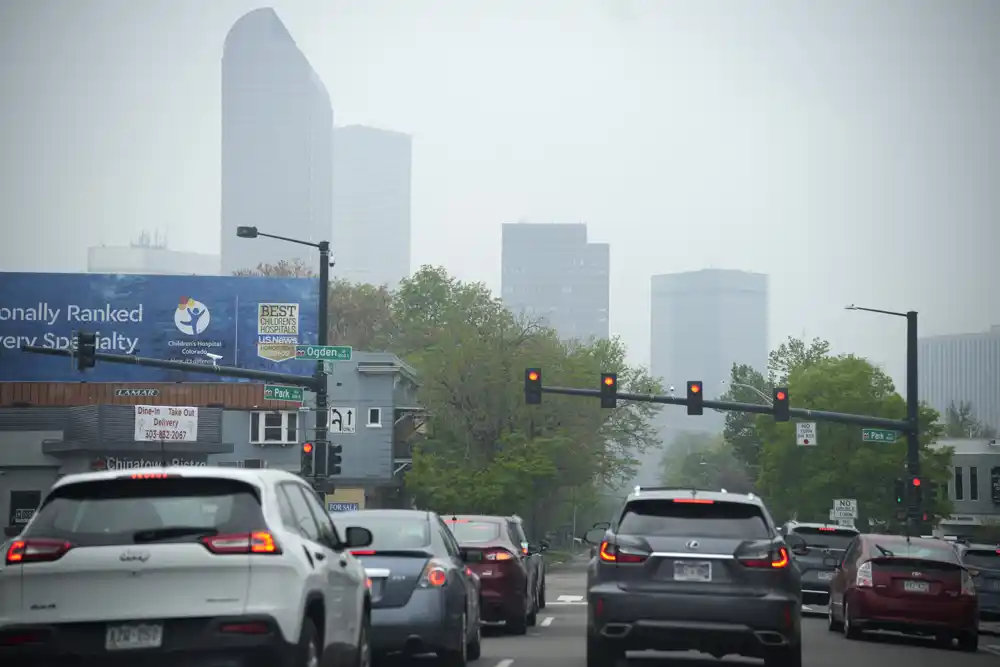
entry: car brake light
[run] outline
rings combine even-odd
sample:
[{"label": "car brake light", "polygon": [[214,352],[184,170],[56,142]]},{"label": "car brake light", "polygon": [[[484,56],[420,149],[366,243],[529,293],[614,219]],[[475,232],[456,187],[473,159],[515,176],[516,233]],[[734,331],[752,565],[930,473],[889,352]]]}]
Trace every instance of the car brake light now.
[{"label": "car brake light", "polygon": [[444,563],[435,559],[431,559],[426,565],[419,584],[423,588],[441,588],[448,582],[447,567]]},{"label": "car brake light", "polygon": [[645,561],[648,555],[639,551],[619,546],[611,543],[606,540],[602,542],[599,552],[599,556],[602,561],[612,563],[628,564],[641,563]]},{"label": "car brake light", "polygon": [[354,556],[368,556],[377,554],[375,550],[352,550],[351,553]]},{"label": "car brake light", "polygon": [[22,540],[15,540],[9,546],[6,553],[6,564],[10,565],[34,562],[49,562],[57,560],[67,553],[73,546],[69,541],[39,538],[29,538]]},{"label": "car brake light", "polygon": [[859,588],[869,588],[873,587],[872,563],[869,560],[859,566],[856,576],[855,586]]},{"label": "car brake light", "polygon": [[258,622],[249,622],[247,623],[233,623],[223,625],[219,628],[221,632],[226,633],[254,635],[270,634],[270,628],[266,623]]},{"label": "car brake light", "polygon": [[28,644],[34,644],[41,643],[50,638],[48,631],[40,630],[31,629],[27,630],[14,630],[6,632],[0,632],[0,646],[22,646]]},{"label": "car brake light", "polygon": [[742,565],[753,568],[761,568],[782,569],[788,567],[790,561],[787,549],[783,546],[779,546],[774,549],[765,549],[755,553],[740,556],[739,560]]},{"label": "car brake light", "polygon": [[521,547],[522,554],[526,556],[529,555],[529,551],[528,547]]},{"label": "car brake light", "polygon": [[973,578],[969,571],[963,570],[961,576],[961,595],[974,597],[977,595]]},{"label": "car brake light", "polygon": [[714,504],[715,501],[710,499],[696,498],[676,498],[672,500],[674,503],[691,504]]},{"label": "car brake light", "polygon": [[132,473],[126,476],[134,480],[167,479],[180,477],[180,475],[163,473]]},{"label": "car brake light", "polygon": [[270,532],[264,531],[258,531],[250,533],[230,534],[208,536],[201,539],[202,544],[212,553],[221,555],[228,554],[253,554],[276,555],[282,553],[280,547]]},{"label": "car brake light", "polygon": [[503,549],[499,549],[486,552],[484,555],[484,560],[489,561],[506,561],[514,558],[513,554]]},{"label": "car brake light", "polygon": [[828,527],[820,527],[817,529],[821,532],[836,532],[837,529]]}]

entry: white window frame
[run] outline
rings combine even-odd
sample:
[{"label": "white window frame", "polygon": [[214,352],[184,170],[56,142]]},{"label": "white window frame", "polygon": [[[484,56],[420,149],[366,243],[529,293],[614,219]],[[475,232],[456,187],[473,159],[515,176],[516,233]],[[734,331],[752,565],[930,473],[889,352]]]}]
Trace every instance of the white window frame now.
[{"label": "white window frame", "polygon": [[[298,411],[255,411],[250,413],[250,420],[248,437],[250,444],[265,445],[274,444],[278,445],[297,444],[299,440],[299,433],[301,429]],[[281,439],[269,439],[265,437],[267,429],[280,428],[276,426],[265,426],[268,415],[281,415]],[[294,433],[290,438],[289,416],[294,414]],[[257,424],[257,440],[253,437],[255,420]]]},{"label": "white window frame", "polygon": [[[382,426],[381,417],[382,419],[382,408],[378,407],[371,407],[366,409],[366,426],[369,428],[381,428]],[[378,417],[378,422],[371,422],[372,411],[377,411]]]}]

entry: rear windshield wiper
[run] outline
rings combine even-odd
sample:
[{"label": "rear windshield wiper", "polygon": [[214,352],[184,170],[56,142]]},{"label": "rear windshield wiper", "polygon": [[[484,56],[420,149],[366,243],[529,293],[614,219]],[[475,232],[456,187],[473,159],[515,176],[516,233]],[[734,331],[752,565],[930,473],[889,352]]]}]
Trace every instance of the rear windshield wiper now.
[{"label": "rear windshield wiper", "polygon": [[887,549],[876,543],[875,545],[874,545],[883,556],[889,558],[896,556],[893,552]]},{"label": "rear windshield wiper", "polygon": [[198,526],[168,526],[166,527],[136,531],[133,535],[133,539],[135,543],[147,543],[176,538],[196,535],[201,536],[210,536],[218,534],[218,530],[212,527]]}]

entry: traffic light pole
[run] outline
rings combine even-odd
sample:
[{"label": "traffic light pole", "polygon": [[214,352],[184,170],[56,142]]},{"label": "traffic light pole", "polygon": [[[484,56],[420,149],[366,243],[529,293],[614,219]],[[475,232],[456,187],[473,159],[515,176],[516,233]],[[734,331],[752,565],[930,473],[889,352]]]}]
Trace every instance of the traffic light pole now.
[{"label": "traffic light pole", "polygon": [[[906,349],[907,361],[906,367],[907,403],[907,417],[908,427],[905,431],[907,435],[907,470],[911,476],[920,476],[919,443],[919,388],[918,365],[918,313],[910,310],[906,313],[907,327],[907,345]],[[922,509],[917,505],[918,512]]]},{"label": "traffic light pole", "polygon": [[[316,437],[315,462],[315,483],[327,479],[328,467],[328,379],[324,360],[317,360],[315,372],[316,400],[315,433]],[[323,241],[318,244],[320,256],[319,280],[318,345],[323,346],[329,345],[329,291],[330,246],[328,241]],[[333,489],[321,489],[328,492]]]}]

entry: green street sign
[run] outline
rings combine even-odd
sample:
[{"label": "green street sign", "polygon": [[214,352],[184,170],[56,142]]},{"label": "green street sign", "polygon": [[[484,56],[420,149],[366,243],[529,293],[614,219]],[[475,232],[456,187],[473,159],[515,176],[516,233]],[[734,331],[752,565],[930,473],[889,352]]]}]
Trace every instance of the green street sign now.
[{"label": "green street sign", "polygon": [[897,431],[883,429],[865,428],[867,429],[862,429],[862,438],[863,442],[876,442],[893,443],[897,441]]},{"label": "green street sign", "polygon": [[352,346],[330,346],[308,345],[296,345],[296,359],[303,360],[313,360],[350,361],[352,358]]},{"label": "green street sign", "polygon": [[278,401],[303,402],[304,397],[302,388],[296,387],[277,385],[265,385],[264,390],[264,399],[269,400]]}]

